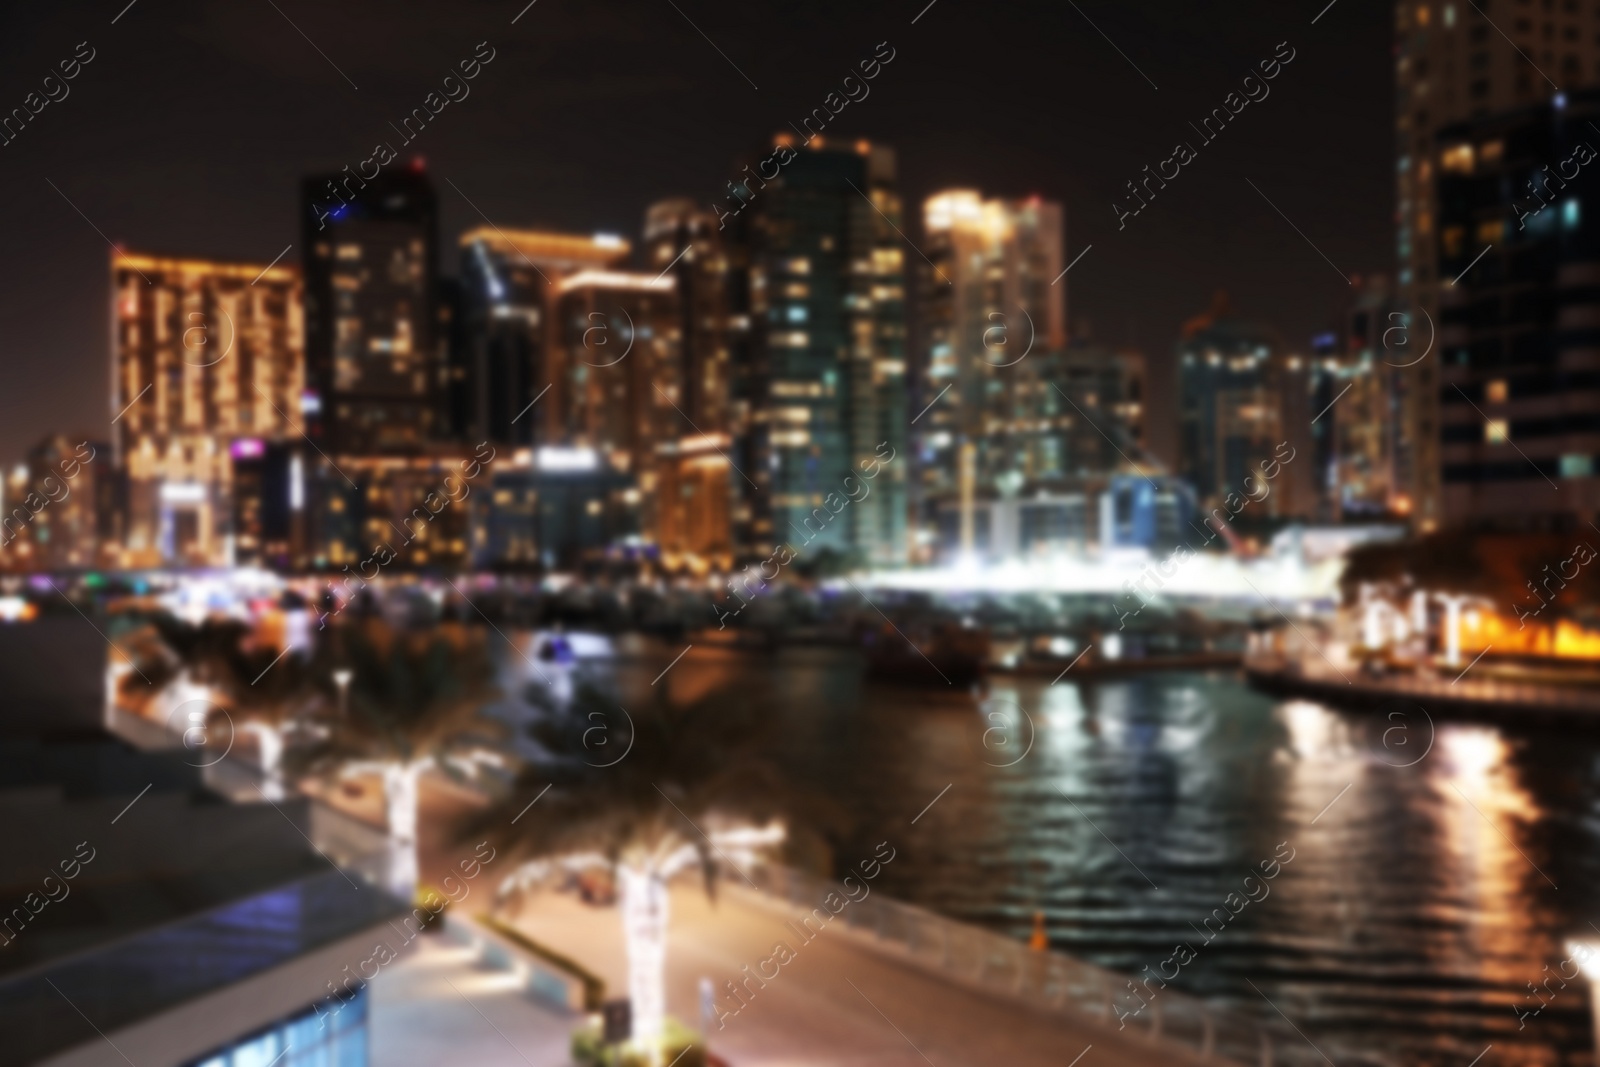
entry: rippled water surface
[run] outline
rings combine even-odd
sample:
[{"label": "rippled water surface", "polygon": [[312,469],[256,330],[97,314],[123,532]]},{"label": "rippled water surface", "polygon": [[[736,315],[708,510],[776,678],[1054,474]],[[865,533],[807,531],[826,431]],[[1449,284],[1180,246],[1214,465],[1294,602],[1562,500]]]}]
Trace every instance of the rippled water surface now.
[{"label": "rippled water surface", "polygon": [[[879,882],[884,892],[1025,939],[1035,910],[1043,910],[1054,946],[1127,974],[1160,967],[1184,941],[1197,953],[1173,985],[1263,1015],[1280,1008],[1336,1063],[1342,1051],[1400,1064],[1465,1065],[1492,1043],[1488,1064],[1588,1064],[1592,1042],[1587,982],[1554,980],[1574,935],[1600,940],[1600,839],[1600,736],[1439,721],[1389,706],[1364,713],[1260,696],[1233,673],[1147,675],[1088,684],[998,677],[983,694],[875,686],[862,680],[859,661],[844,653],[797,650],[766,658],[697,650],[660,682],[684,693],[731,682],[781,721],[779,758],[795,778],[831,796],[846,822],[838,850],[852,856],[887,838],[900,851]],[[641,700],[675,648],[620,667],[620,691]],[[1528,991],[1550,978],[1542,1001]]]}]

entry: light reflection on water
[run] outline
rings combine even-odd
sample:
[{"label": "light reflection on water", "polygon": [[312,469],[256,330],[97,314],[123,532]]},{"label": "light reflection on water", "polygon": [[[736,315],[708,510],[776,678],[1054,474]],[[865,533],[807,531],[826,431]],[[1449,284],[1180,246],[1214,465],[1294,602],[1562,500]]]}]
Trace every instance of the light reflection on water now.
[{"label": "light reflection on water", "polygon": [[[895,896],[1026,939],[1035,909],[1044,911],[1055,947],[1131,975],[1166,960],[1181,941],[1197,951],[1173,985],[1254,1012],[1271,1012],[1244,980],[1250,979],[1331,1055],[1348,1048],[1407,1064],[1466,1064],[1492,1043],[1496,1063],[1587,1063],[1592,1041],[1586,982],[1572,981],[1521,1027],[1514,1011],[1540,1007],[1527,988],[1555,973],[1570,936],[1600,936],[1595,876],[1600,867],[1597,737],[1394,717],[1388,705],[1363,714],[1257,695],[1234,674],[1152,674],[1085,685],[1000,677],[984,695],[873,686],[849,655],[809,649],[753,658],[704,649],[677,665],[663,683],[685,693],[727,683],[749,693],[754,708],[781,717],[779,760],[799,779],[828,792],[850,816],[838,850],[851,855],[887,838],[901,851],[881,888]],[[612,680],[624,699],[641,699],[676,648],[618,665]],[[1293,853],[1259,902],[1224,904],[1263,863]]]}]

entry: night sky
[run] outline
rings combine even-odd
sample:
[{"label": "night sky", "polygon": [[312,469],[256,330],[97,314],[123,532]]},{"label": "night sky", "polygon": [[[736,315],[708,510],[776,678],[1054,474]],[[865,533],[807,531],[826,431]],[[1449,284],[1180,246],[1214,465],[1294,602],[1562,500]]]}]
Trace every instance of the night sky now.
[{"label": "night sky", "polygon": [[[129,249],[267,262],[298,237],[295,184],[302,173],[357,165],[397,123],[485,40],[496,53],[463,100],[448,105],[414,143],[439,187],[445,272],[455,274],[454,235],[482,221],[464,195],[497,224],[638,236],[645,205],[668,194],[718,202],[736,157],[800,120],[885,40],[897,55],[827,131],[886,142],[898,150],[910,239],[921,244],[919,199],[940,187],[974,186],[989,196],[1040,194],[1066,204],[1068,258],[1093,245],[1068,276],[1070,316],[1102,341],[1140,346],[1153,360],[1152,440],[1161,453],[1171,448],[1171,349],[1180,325],[1226,286],[1240,312],[1272,322],[1296,346],[1331,321],[1346,282],[1246,181],[1254,182],[1345,275],[1393,271],[1392,1],[1339,0],[1312,25],[1327,0],[980,2],[975,0],[773,3],[673,0],[583,4],[561,0],[523,0],[418,3],[286,0],[135,0],[94,2],[9,5],[0,14],[0,107],[9,112],[86,41],[96,55],[14,142],[0,148],[0,361],[0,458],[12,459],[47,431],[108,434],[107,238]],[[1297,56],[1214,143],[1203,145],[1190,127],[1286,40]],[[1166,158],[1181,138],[1199,154],[1121,233],[1113,207],[1127,180]]]}]

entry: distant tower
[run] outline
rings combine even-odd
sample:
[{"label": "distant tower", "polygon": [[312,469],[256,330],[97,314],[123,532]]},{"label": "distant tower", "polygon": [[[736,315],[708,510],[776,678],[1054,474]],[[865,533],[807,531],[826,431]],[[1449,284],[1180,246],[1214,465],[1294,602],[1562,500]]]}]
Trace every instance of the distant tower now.
[{"label": "distant tower", "polygon": [[442,370],[435,341],[437,284],[436,263],[437,204],[434,191],[419,162],[380,173],[368,182],[347,173],[309,177],[301,183],[301,244],[305,286],[306,353],[308,385],[307,432],[324,450],[334,453],[385,454],[416,452],[441,432],[445,411],[440,392]]},{"label": "distant tower", "polygon": [[1209,508],[1232,494],[1242,497],[1259,479],[1257,473],[1263,464],[1292,454],[1264,501],[1264,514],[1310,516],[1316,508],[1314,460],[1310,449],[1310,359],[1286,351],[1278,334],[1270,326],[1236,316],[1225,292],[1218,292],[1209,311],[1186,322],[1176,348],[1179,379],[1179,472],[1193,484],[1203,508]]},{"label": "distant tower", "polygon": [[[744,371],[751,406],[750,463],[742,473],[762,488],[752,494],[751,548],[763,551],[784,541],[808,556],[824,548],[856,553],[871,564],[894,565],[908,558],[907,491],[908,478],[905,295],[905,246],[893,151],[864,141],[834,146],[817,134],[804,144],[781,134],[775,178],[751,178],[742,188],[748,214],[739,220],[750,259],[749,289],[736,302],[734,314],[747,317],[753,333],[749,366]],[[867,492],[860,484],[862,466],[877,472]],[[860,499],[844,505],[848,493],[862,494]]]},{"label": "distant tower", "polygon": [[731,564],[736,540],[748,529],[750,485],[733,469],[735,442],[743,440],[750,421],[750,405],[735,374],[735,355],[748,352],[749,323],[730,314],[736,284],[748,280],[739,269],[738,247],[730,243],[714,212],[686,199],[669,199],[651,205],[646,212],[643,249],[646,268],[676,280],[679,346],[681,355],[679,411],[673,413],[676,432],[663,435],[657,526],[663,553],[686,553],[708,562]]},{"label": "distant tower", "polygon": [[563,327],[555,319],[561,281],[579,272],[615,268],[627,262],[631,246],[621,237],[599,233],[592,236],[483,226],[463,233],[458,240],[461,259],[461,343],[459,375],[468,437],[504,445],[565,444],[565,413],[572,399],[571,367],[564,355]]},{"label": "distant tower", "polygon": [[[1063,267],[1064,215],[1061,205],[1035,197],[1024,200],[985,200],[974,190],[948,190],[929,197],[922,206],[929,268],[921,270],[922,333],[919,342],[920,393],[916,429],[921,473],[918,488],[923,524],[932,526],[935,512],[953,499],[959,501],[962,553],[972,550],[976,487],[990,492],[1000,478],[1038,478],[1047,462],[1035,449],[1042,405],[1039,391],[1051,386],[1039,376],[1048,356],[1066,347],[1066,280],[1060,276]],[[977,486],[964,484],[963,472],[968,472]]]},{"label": "distant tower", "polygon": [[122,565],[225,565],[235,562],[234,457],[237,449],[255,452],[263,441],[300,440],[305,383],[300,275],[295,267],[166,258],[117,251],[112,257],[112,405],[115,461],[128,475]]}]

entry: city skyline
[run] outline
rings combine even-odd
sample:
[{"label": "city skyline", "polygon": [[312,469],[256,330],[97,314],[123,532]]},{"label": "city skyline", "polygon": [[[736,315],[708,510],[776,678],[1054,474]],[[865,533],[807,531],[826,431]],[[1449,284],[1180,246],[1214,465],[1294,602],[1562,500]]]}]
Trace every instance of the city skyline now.
[{"label": "city skyline", "polygon": [[[8,231],[29,268],[17,273],[0,308],[0,327],[17,351],[40,353],[38,363],[74,367],[91,388],[64,391],[30,358],[18,377],[30,400],[0,426],[0,454],[17,455],[46,432],[68,425],[94,431],[110,417],[103,393],[104,291],[96,277],[105,240],[63,198],[70,198],[112,241],[157,252],[265,262],[299,239],[292,192],[303,174],[357,164],[382,136],[404,153],[421,152],[440,181],[441,234],[454,234],[490,219],[502,227],[637,234],[644,206],[676,194],[709,209],[737,170],[730,162],[810,112],[877,43],[887,39],[897,58],[836,121],[843,137],[868,136],[896,149],[907,204],[941,188],[982,188],[989,197],[1041,196],[1064,203],[1071,255],[1095,245],[1072,273],[1074,318],[1108,344],[1135,344],[1152,358],[1152,445],[1169,452],[1171,398],[1160,395],[1177,327],[1209,301],[1214,282],[1196,282],[1187,266],[1194,255],[1210,262],[1242,310],[1274,322],[1292,342],[1329,323],[1341,283],[1240,175],[1254,181],[1349,274],[1390,267],[1390,143],[1375,125],[1389,122],[1387,17],[1335,8],[1310,32],[1329,35],[1326,49],[1301,47],[1303,20],[1262,6],[1263,18],[1207,28],[1196,13],[1084,11],[1164,89],[1158,92],[1077,14],[1024,8],[1003,14],[1016,56],[1003,78],[969,80],[958,93],[947,78],[978,15],[943,2],[922,15],[810,16],[795,27],[776,15],[687,12],[762,88],[755,91],[670,7],[653,33],[681,33],[704,48],[704,77],[685,89],[621,16],[579,30],[572,15],[534,7],[519,19],[486,3],[433,22],[416,14],[385,28],[397,44],[373,57],[370,38],[341,54],[337,36],[353,16],[330,16],[324,37],[294,10],[284,10],[362,89],[355,90],[277,13],[230,44],[231,23],[201,3],[185,8],[185,66],[213,83],[215,103],[176,100],[166,112],[221,133],[214,151],[182,149],[184,138],[136,125],[136,110],[101,86],[136,75],[115,35],[142,34],[136,6],[97,39],[60,13],[18,30],[46,67],[87,37],[97,52],[66,99],[45,110],[6,150],[10,203],[33,206]],[[1147,153],[1117,128],[1148,130],[1153,147],[1175,138],[1192,118],[1168,100],[1216,96],[1286,34],[1300,52],[1273,94],[1142,218],[1137,233],[1118,234],[1112,203]],[[485,39],[497,53],[462,98],[407,144],[389,128]],[[1044,68],[1064,67],[1064,99],[1095,99],[1095,107],[1069,107],[1063,118],[1082,137],[1023,135],[1021,121],[993,101],[1056,96]],[[599,33],[639,71],[628,79],[606,78],[607,100],[576,99],[595,82],[551,40]],[[1284,115],[1263,114],[1294,92],[1298,108],[1329,109],[1318,135],[1343,145],[1313,169],[1297,164],[1283,139],[1300,138],[1303,159],[1315,140]],[[237,85],[244,73],[222,66],[256,37],[272,43],[248,77],[282,80],[279,105],[257,115]],[[1325,91],[1351,52],[1371,57],[1374,78],[1362,123]],[[1030,19],[1061,21],[1075,64],[1049,63],[1023,32]],[[80,147],[102,133],[124,177],[90,169]],[[1343,173],[1356,157],[1367,194],[1346,198],[1346,180],[1311,195],[1332,167]],[[783,41],[767,78],[753,68],[757,40]],[[1207,36],[1215,51],[1173,55],[1179,30]],[[547,114],[545,79],[556,79],[570,105]],[[1135,297],[1129,283],[1154,271],[1171,279]],[[164,57],[172,42],[139,39],[147,56]],[[219,127],[204,112],[225,107],[236,119]],[[142,83],[150,100],[181,87]],[[526,131],[509,118],[530,105]]]}]

